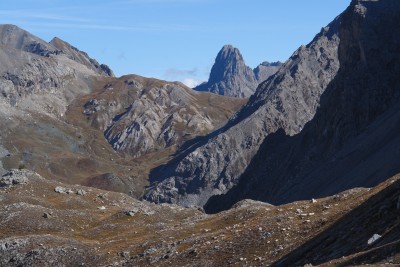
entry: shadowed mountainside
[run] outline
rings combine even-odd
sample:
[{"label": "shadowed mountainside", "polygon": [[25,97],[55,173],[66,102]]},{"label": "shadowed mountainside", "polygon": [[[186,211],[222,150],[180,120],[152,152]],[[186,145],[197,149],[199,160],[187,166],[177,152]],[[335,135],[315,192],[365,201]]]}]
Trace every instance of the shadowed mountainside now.
[{"label": "shadowed mountainside", "polygon": [[400,149],[400,140],[398,136],[400,115],[398,102],[400,95],[400,80],[398,74],[400,70],[400,48],[399,27],[391,27],[394,21],[400,20],[400,3],[396,1],[354,1],[342,17],[341,40],[339,50],[340,70],[321,98],[321,105],[315,116],[297,136],[287,136],[282,130],[265,138],[262,146],[241,178],[237,186],[225,195],[218,196],[210,200],[206,206],[211,212],[227,208],[241,199],[248,198],[265,201],[275,204],[287,203],[295,200],[326,196],[351,188],[362,186],[373,186],[400,171],[398,157]]}]

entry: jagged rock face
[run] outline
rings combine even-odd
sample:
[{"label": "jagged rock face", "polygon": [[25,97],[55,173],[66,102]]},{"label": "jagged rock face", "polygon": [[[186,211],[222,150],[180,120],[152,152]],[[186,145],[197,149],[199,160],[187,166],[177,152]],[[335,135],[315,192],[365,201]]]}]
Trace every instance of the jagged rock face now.
[{"label": "jagged rock face", "polygon": [[55,55],[60,53],[61,51],[58,50],[50,44],[23,30],[14,25],[4,24],[6,25],[0,25],[0,45],[4,46],[36,54],[42,56],[49,56],[53,54]]},{"label": "jagged rock face", "polygon": [[69,58],[86,66],[90,69],[102,75],[107,76],[113,77],[115,76],[113,72],[108,66],[103,64],[99,64],[96,60],[89,57],[88,54],[80,50],[66,42],[56,37],[50,41],[50,44],[57,48],[59,50],[63,53]]},{"label": "jagged rock face", "polygon": [[61,55],[66,56],[72,60],[84,65],[90,69],[102,75],[109,76],[114,76],[112,70],[106,65],[100,64],[95,60],[91,58],[85,53],[72,46],[68,43],[58,38],[54,38],[49,44],[45,41],[14,25],[4,24],[6,25],[0,25],[0,45],[35,54],[41,56],[47,57]]},{"label": "jagged rock face", "polygon": [[12,106],[20,105],[22,109],[24,107],[32,110],[41,111],[59,116],[64,113],[68,104],[74,96],[90,91],[90,83],[98,74],[79,62],[66,57],[65,53],[52,45],[13,25],[0,25],[0,59],[2,63],[0,67],[0,85],[1,101]]},{"label": "jagged rock face", "polygon": [[323,28],[311,43],[298,49],[285,64],[281,66],[276,74],[260,85],[245,107],[222,129],[213,133],[188,149],[181,151],[179,155],[167,165],[155,169],[152,174],[152,181],[157,181],[156,185],[150,188],[144,198],[156,202],[171,202],[189,206],[194,205],[204,205],[210,196],[223,193],[234,186],[258,150],[265,137],[279,129],[283,129],[289,136],[299,133],[306,122],[312,119],[319,104],[320,97],[328,85],[336,75],[339,68],[338,55],[338,46],[339,42],[338,29],[341,19],[337,18],[327,27]]},{"label": "jagged rock face", "polygon": [[[108,145],[101,132],[96,132],[90,127],[81,127],[85,123],[84,116],[67,118],[67,112],[74,101],[90,93],[99,81],[106,78],[76,60],[69,59],[66,54],[52,45],[13,25],[0,25],[0,163],[0,174],[7,169],[23,166],[34,169],[39,172],[50,176],[58,180],[71,181],[76,178],[75,183],[84,183],[93,176],[97,176],[103,173],[112,173],[124,179],[130,187],[120,191],[129,193],[142,186],[142,177],[134,181],[125,170],[119,171],[122,165],[130,165],[119,162],[116,154]],[[88,137],[89,133],[99,136],[99,138]],[[108,189],[113,190],[112,184]]]},{"label": "jagged rock face", "polygon": [[105,137],[115,150],[125,152],[136,157],[168,147],[181,144],[185,140],[191,139],[199,135],[204,135],[227,120],[231,114],[240,107],[243,101],[237,99],[224,97],[211,94],[194,91],[180,83],[172,83],[131,75],[112,82],[107,82],[102,93],[84,104],[84,112],[93,126],[102,129]]},{"label": "jagged rock face", "polygon": [[259,67],[254,71],[246,65],[242,56],[238,49],[230,45],[225,45],[218,54],[213,65],[208,82],[198,86],[193,90],[206,91],[222,95],[237,97],[250,97],[255,91],[260,82],[264,81],[266,79],[271,75],[276,72],[277,68],[276,67],[268,66]]},{"label": "jagged rock face", "polygon": [[271,62],[273,63],[268,62],[264,62],[259,65],[254,69],[254,73],[257,80],[260,83],[266,80],[271,76],[277,72],[279,68],[283,63],[279,62]]},{"label": "jagged rock face", "polygon": [[341,40],[339,50],[340,70],[321,98],[321,105],[313,120],[308,123],[300,134],[292,137],[281,131],[267,137],[236,187],[225,195],[214,198],[206,205],[211,212],[227,208],[240,199],[249,198],[265,201],[276,204],[289,202],[294,200],[325,196],[353,187],[371,187],[400,171],[398,156],[400,141],[398,136],[400,119],[399,106],[400,90],[400,28],[398,22],[400,18],[400,3],[394,0],[388,1],[354,1],[343,15],[340,31]]},{"label": "jagged rock face", "polygon": [[[87,77],[96,76],[94,73],[72,61],[65,58],[56,59],[52,57],[40,56],[7,47],[0,47],[0,58],[2,65],[0,68],[0,97],[1,101],[8,105],[15,106],[17,105],[38,111],[53,113],[57,115],[64,113],[67,105],[71,96],[84,92],[89,90]],[[49,98],[44,97],[36,99],[40,95],[47,95]],[[49,106],[53,106],[52,110],[46,110]]]}]

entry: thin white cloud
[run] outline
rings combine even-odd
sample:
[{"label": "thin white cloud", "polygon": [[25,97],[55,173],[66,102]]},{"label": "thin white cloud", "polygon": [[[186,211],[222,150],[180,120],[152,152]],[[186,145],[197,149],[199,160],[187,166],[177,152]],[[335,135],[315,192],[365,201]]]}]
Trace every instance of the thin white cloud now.
[{"label": "thin white cloud", "polygon": [[[128,26],[108,25],[92,23],[67,23],[45,22],[29,22],[29,26],[39,26],[43,28],[62,28],[64,29],[101,30],[124,31],[129,32],[159,32],[182,31],[191,31],[190,27],[183,25],[159,25],[155,24],[145,25],[140,25],[136,27],[132,26]],[[13,24],[23,24],[28,21],[14,21]]]},{"label": "thin white cloud", "polygon": [[169,68],[171,69],[167,69],[164,74],[164,77],[168,79],[173,80],[180,78],[183,76],[196,76],[198,71],[197,68],[189,69],[185,70],[173,68]]},{"label": "thin white cloud", "polygon": [[122,1],[113,2],[113,4],[119,4],[117,5],[126,4],[164,4],[183,3],[203,3],[207,1],[205,0],[120,0]]},{"label": "thin white cloud", "polygon": [[39,13],[35,10],[0,10],[0,16],[2,16],[2,19],[9,17],[21,19],[38,19],[56,21],[81,22],[89,22],[87,21],[89,20],[80,18],[61,15],[50,13]]},{"label": "thin white cloud", "polygon": [[198,76],[199,72],[197,67],[195,67],[191,69],[184,69],[170,68],[165,71],[163,76],[165,80],[174,81],[179,81],[191,88],[195,87],[203,82]]},{"label": "thin white cloud", "polygon": [[184,78],[186,79],[182,79],[181,82],[187,86],[191,88],[193,88],[202,83],[204,81],[201,81],[197,79],[191,78]]}]

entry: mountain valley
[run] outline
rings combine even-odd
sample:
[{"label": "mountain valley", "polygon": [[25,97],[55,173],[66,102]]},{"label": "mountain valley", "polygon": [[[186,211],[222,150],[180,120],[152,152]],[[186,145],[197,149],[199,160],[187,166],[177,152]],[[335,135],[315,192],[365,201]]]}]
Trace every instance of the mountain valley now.
[{"label": "mountain valley", "polygon": [[400,141],[398,137],[400,84],[400,2],[396,0],[351,0],[350,5],[306,45],[302,45],[284,62],[263,62],[254,69],[247,66],[238,48],[226,44],[218,53],[208,81],[192,89],[178,81],[168,81],[131,74],[117,77],[109,66],[100,63],[78,48],[57,37],[47,42],[14,25],[0,24],[0,182],[0,266],[327,266],[400,265]]}]

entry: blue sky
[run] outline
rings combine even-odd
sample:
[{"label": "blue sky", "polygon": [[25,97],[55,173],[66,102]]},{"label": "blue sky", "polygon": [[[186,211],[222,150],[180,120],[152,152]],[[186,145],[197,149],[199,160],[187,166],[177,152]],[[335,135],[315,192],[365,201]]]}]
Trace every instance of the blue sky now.
[{"label": "blue sky", "polygon": [[190,84],[207,79],[216,55],[224,44],[232,44],[240,50],[247,64],[253,68],[263,61],[285,61],[300,45],[309,43],[315,35],[349,5],[350,0],[290,0],[284,1],[266,0],[109,0],[0,0],[0,24],[15,24],[47,41],[56,36],[81,49],[100,62],[109,65],[115,72],[117,76],[134,73],[139,75],[167,80],[180,80]]}]

